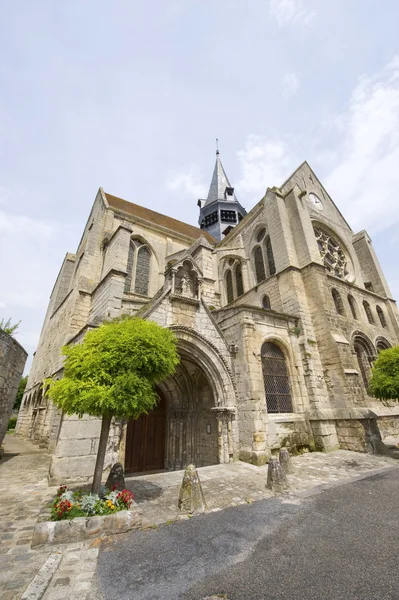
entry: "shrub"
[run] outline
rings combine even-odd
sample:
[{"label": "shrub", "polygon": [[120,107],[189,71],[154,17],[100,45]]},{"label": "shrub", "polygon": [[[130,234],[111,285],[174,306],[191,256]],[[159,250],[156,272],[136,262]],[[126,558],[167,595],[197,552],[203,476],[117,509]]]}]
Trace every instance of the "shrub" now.
[{"label": "shrub", "polygon": [[16,429],[15,428],[17,420],[17,417],[12,417],[9,419],[8,426],[8,430]]}]

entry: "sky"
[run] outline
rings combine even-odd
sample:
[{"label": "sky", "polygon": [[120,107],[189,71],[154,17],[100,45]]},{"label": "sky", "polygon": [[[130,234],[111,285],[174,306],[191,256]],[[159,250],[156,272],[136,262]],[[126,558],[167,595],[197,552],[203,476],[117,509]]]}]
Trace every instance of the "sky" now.
[{"label": "sky", "polygon": [[1,17],[0,24],[0,317],[22,322],[16,337],[29,353],[28,369],[38,341],[51,290],[66,252],[75,251],[98,189],[196,225],[198,218],[197,198],[206,197],[214,165],[216,136],[223,165],[241,203],[249,210],[261,199],[267,187],[279,186],[304,159],[308,161],[355,232],[367,229],[394,295],[399,298],[398,256],[399,252],[399,3],[395,0],[148,0],[94,0],[59,2],[52,0],[0,0]]}]

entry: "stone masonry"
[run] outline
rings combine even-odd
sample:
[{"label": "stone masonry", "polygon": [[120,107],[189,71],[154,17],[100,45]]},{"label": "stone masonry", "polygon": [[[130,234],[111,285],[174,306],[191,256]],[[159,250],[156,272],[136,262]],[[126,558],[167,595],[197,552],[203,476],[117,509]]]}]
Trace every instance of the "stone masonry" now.
[{"label": "stone masonry", "polygon": [[27,353],[15,339],[0,329],[0,447],[3,441],[16,397],[18,387],[25,365],[27,357]]},{"label": "stone masonry", "polygon": [[279,187],[268,188],[263,198],[246,214],[228,180],[218,154],[208,197],[200,211],[200,229],[110,195],[99,188],[76,254],[67,254],[54,286],[17,424],[17,434],[47,449],[51,455],[50,481],[55,484],[92,477],[100,428],[98,419],[63,416],[45,397],[40,382],[49,375],[62,376],[61,346],[81,341],[87,330],[122,314],[138,315],[175,331],[181,362],[175,374],[158,387],[159,405],[152,413],[133,422],[114,421],[110,432],[104,477],[115,462],[121,462],[128,472],[183,469],[192,462],[198,467],[241,460],[263,466],[279,448],[286,447],[294,454],[305,449],[330,451],[340,448],[362,452],[376,451],[375,436],[382,442],[399,436],[399,408],[381,404],[366,393],[371,367],[379,351],[399,343],[398,312],[367,232],[354,233],[306,161]]}]

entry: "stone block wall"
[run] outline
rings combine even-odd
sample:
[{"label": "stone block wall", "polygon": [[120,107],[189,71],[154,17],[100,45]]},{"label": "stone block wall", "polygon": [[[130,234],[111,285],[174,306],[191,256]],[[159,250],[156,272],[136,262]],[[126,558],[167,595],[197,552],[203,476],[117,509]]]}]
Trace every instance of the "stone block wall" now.
[{"label": "stone block wall", "polygon": [[15,400],[20,380],[22,376],[28,354],[20,344],[11,336],[0,330],[0,445],[2,444],[8,425],[9,420]]}]

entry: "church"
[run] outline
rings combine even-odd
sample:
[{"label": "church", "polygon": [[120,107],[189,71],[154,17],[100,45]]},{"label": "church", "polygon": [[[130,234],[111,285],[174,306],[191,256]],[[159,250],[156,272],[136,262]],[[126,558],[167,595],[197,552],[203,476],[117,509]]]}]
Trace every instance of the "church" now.
[{"label": "church", "polygon": [[152,412],[134,421],[113,420],[109,437],[105,469],[120,461],[127,473],[181,469],[192,462],[198,467],[239,460],[262,466],[282,446],[293,452],[342,449],[373,452],[373,439],[399,435],[399,407],[384,405],[366,393],[372,364],[380,350],[398,344],[399,329],[398,312],[367,231],[354,232],[306,161],[281,186],[268,188],[264,196],[248,213],[238,200],[239,193],[229,182],[218,151],[207,199],[199,199],[199,228],[98,190],[76,254],[67,253],[52,292],[17,423],[17,434],[47,449],[51,455],[49,482],[55,484],[89,480],[93,475],[100,430],[99,418],[63,415],[43,394],[42,383],[47,376],[62,376],[61,346],[80,342],[87,331],[121,314],[137,315],[171,329],[176,335],[181,362],[173,376],[158,385],[159,404]]}]

